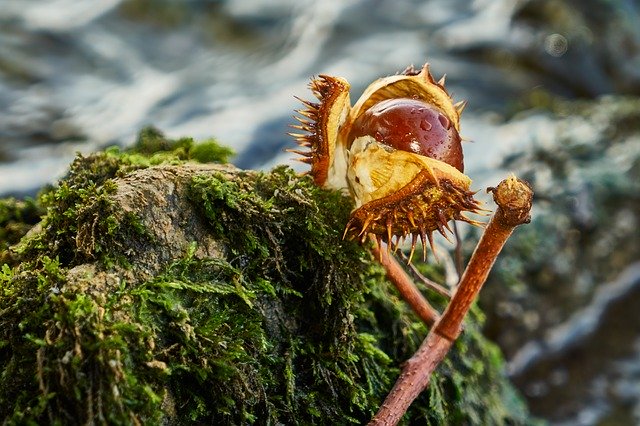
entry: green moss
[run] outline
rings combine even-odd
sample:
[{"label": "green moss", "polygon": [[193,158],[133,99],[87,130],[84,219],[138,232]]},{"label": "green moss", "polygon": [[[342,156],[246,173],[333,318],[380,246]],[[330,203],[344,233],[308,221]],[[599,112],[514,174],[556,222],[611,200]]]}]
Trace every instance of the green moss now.
[{"label": "green moss", "polygon": [[[117,261],[145,236],[145,224],[134,218],[122,220],[112,194],[118,189],[114,179],[159,161],[177,163],[193,157],[212,159],[212,155],[197,156],[186,139],[166,144],[158,134],[146,129],[133,153],[113,149],[75,160],[66,178],[39,198],[46,209],[41,231],[22,240],[18,259],[0,272],[0,420],[10,424],[36,423],[63,424],[94,422],[119,424],[202,423],[227,424],[362,424],[372,416],[397,378],[400,363],[414,353],[427,331],[384,279],[384,273],[363,247],[341,238],[351,207],[349,200],[336,193],[322,190],[283,166],[270,172],[195,173],[188,187],[188,198],[213,235],[225,248],[222,257],[197,256],[199,245],[194,242],[184,257],[162,265],[152,277],[131,263]],[[430,388],[414,403],[405,421],[431,424],[526,424],[526,410],[503,375],[501,354],[477,331],[482,318],[477,311],[462,338],[433,378]]]},{"label": "green moss", "polygon": [[[31,215],[24,223],[27,227],[46,210],[42,223],[44,231],[22,242],[17,248],[21,259],[34,259],[43,254],[60,259],[63,264],[74,265],[97,259],[106,264],[128,261],[126,242],[133,236],[144,237],[144,228],[134,216],[120,217],[117,206],[113,205],[111,197],[117,189],[113,179],[123,177],[135,170],[161,164],[179,164],[187,161],[210,162],[225,162],[232,153],[230,149],[219,146],[213,139],[196,145],[192,138],[168,139],[157,129],[150,127],[142,130],[133,148],[123,151],[115,147],[85,157],[79,154],[70,166],[69,173],[54,187],[45,189],[33,205]],[[12,232],[8,222],[3,228],[4,233]],[[1,205],[11,207],[11,199]],[[11,210],[5,217],[11,218]],[[14,206],[15,215],[19,213]]]},{"label": "green moss", "polygon": [[0,199],[0,264],[10,262],[12,258],[8,249],[11,245],[15,244],[39,221],[44,211],[34,199],[18,200],[11,197],[6,199]]},{"label": "green moss", "polygon": [[192,138],[186,137],[175,140],[166,138],[158,129],[151,127],[142,129],[134,146],[129,152],[138,153],[144,156],[150,156],[157,164],[170,161],[174,159],[186,161],[190,160],[203,163],[212,162],[223,163],[227,162],[234,153],[230,148],[219,145],[216,141],[212,139],[196,143]]}]

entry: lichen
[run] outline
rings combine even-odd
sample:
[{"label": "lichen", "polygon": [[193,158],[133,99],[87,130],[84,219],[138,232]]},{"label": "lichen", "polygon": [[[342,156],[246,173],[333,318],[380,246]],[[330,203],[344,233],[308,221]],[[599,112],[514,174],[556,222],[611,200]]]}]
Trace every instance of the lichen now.
[{"label": "lichen", "polygon": [[[366,248],[341,238],[352,204],[339,193],[322,190],[284,166],[267,173],[194,171],[185,191],[193,212],[202,219],[206,231],[225,248],[220,256],[202,255],[201,241],[185,242],[187,249],[180,256],[156,265],[142,265],[134,258],[141,243],[154,247],[153,225],[145,215],[123,214],[117,194],[127,185],[135,185],[136,170],[195,159],[223,160],[229,151],[210,145],[202,157],[190,142],[166,140],[158,131],[145,130],[135,151],[110,150],[75,159],[67,176],[35,202],[44,209],[42,219],[17,245],[5,250],[14,256],[0,271],[0,419],[7,424],[42,423],[174,424],[195,423],[234,424],[362,424],[371,417],[398,376],[400,363],[412,354],[426,334],[425,327],[402,301]],[[527,411],[504,376],[501,354],[479,331],[483,315],[477,311],[429,387],[406,415],[404,423],[449,424],[527,424]]]}]

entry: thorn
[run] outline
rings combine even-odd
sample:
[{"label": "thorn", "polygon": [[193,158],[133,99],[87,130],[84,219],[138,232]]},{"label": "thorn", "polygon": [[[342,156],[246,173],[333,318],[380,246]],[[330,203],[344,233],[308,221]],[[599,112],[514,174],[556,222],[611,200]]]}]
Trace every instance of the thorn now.
[{"label": "thorn", "polygon": [[387,216],[386,224],[387,232],[387,240],[388,252],[389,250],[389,246],[392,242],[392,224],[391,217],[389,216]]},{"label": "thorn", "polygon": [[445,86],[446,74],[444,74],[437,83],[439,85],[444,87]]},{"label": "thorn", "polygon": [[418,237],[417,234],[413,233],[410,235],[412,235],[411,248],[408,260],[408,262],[406,263],[410,264],[413,256],[414,254],[415,248],[417,241]]},{"label": "thorn", "polygon": [[461,114],[465,108],[467,104],[467,101],[465,100],[461,101],[460,101],[454,104],[454,108],[458,111],[459,114]]},{"label": "thorn", "polygon": [[347,223],[345,227],[345,229],[343,233],[342,239],[344,240],[346,236],[349,231],[354,220],[352,217]]},{"label": "thorn", "polygon": [[320,106],[320,104],[318,103],[312,102],[302,98],[295,95],[293,97],[297,100],[302,103],[306,106],[312,109],[316,109],[317,110]]},{"label": "thorn", "polygon": [[413,212],[414,211],[411,210],[407,211],[407,215],[406,215],[409,222],[410,222],[411,226],[415,228],[416,226],[414,219]]},{"label": "thorn", "polygon": [[318,109],[320,106],[320,104],[312,102],[305,100],[299,99],[302,103],[310,109],[313,110],[318,110]]},{"label": "thorn", "polygon": [[307,136],[303,135],[302,136],[294,133],[289,132],[288,135],[291,136],[295,138],[297,143],[302,146],[310,147],[314,144],[313,143]]},{"label": "thorn", "polygon": [[363,224],[361,232],[357,235],[359,236],[363,235],[366,231],[369,225],[373,219],[373,215],[367,215],[367,218],[366,218],[364,223]]},{"label": "thorn", "polygon": [[419,72],[420,71],[416,71],[414,65],[412,64],[404,68],[406,69],[399,74],[401,74],[409,76],[417,75]]},{"label": "thorn", "polygon": [[423,262],[426,262],[427,258],[427,251],[426,246],[427,240],[426,231],[424,227],[425,226],[421,226],[420,231],[420,237],[422,245],[423,251]]},{"label": "thorn", "polygon": [[434,243],[432,233],[430,230],[427,235],[430,246],[435,259],[439,264],[439,261],[436,249]]},{"label": "thorn", "polygon": [[311,157],[313,156],[313,152],[309,151],[303,151],[289,148],[284,151],[288,152],[304,156],[305,157]]},{"label": "thorn", "polygon": [[[309,121],[301,117],[295,115],[291,116],[305,127],[305,129],[315,123],[315,121]],[[293,126],[294,125],[290,126],[293,127]]]},{"label": "thorn", "polygon": [[437,212],[438,218],[443,226],[451,233],[452,231],[445,216],[444,215],[441,209],[437,209]]},{"label": "thorn", "polygon": [[469,218],[462,214],[458,214],[457,220],[459,220],[470,224],[474,226],[482,227],[485,224],[482,222],[480,222],[473,219]]},{"label": "thorn", "polygon": [[316,114],[314,111],[306,110],[296,110],[296,112],[305,117],[311,120],[316,121]]},{"label": "thorn", "polygon": [[394,255],[396,254],[400,246],[404,244],[404,235],[396,235],[396,240],[395,245],[393,251]]},{"label": "thorn", "polygon": [[435,222],[435,223],[440,233],[449,243],[453,244],[453,243],[447,235],[444,228],[440,222],[436,221]]},{"label": "thorn", "polygon": [[301,118],[299,117],[294,116],[293,118],[297,119],[300,122],[305,124],[289,124],[289,125],[292,129],[301,130],[305,132],[311,132],[315,130],[316,129],[313,129],[308,126],[309,122],[303,122]]},{"label": "thorn", "polygon": [[425,63],[422,68],[420,72],[420,74],[424,75],[425,76],[431,77],[431,81],[432,79],[430,71],[430,65],[429,63]]},{"label": "thorn", "polygon": [[311,148],[313,145],[313,143],[307,138],[296,138],[296,143],[300,146],[306,147],[307,148]]}]

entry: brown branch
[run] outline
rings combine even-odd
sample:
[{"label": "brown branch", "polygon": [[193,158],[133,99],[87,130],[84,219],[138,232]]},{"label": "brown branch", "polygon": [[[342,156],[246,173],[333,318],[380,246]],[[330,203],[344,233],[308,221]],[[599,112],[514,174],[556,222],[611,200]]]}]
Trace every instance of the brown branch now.
[{"label": "brown branch", "polygon": [[532,203],[532,192],[529,186],[524,182],[512,177],[501,182],[497,188],[489,188],[488,191],[493,193],[494,200],[499,207],[484,232],[470,260],[453,297],[441,319],[434,328],[435,332],[452,341],[456,339],[460,333],[463,320],[482,287],[500,251],[516,226],[529,221],[529,214]]},{"label": "brown branch", "polygon": [[533,194],[528,184],[512,177],[501,182],[497,188],[489,188],[498,207],[486,228],[458,285],[457,290],[443,315],[431,330],[416,353],[404,364],[401,374],[385,401],[369,425],[396,425],[416,397],[427,387],[431,374],[444,358],[460,332],[463,319],[484,283],[498,254],[515,227],[529,221]]},{"label": "brown branch", "polygon": [[410,305],[413,310],[428,326],[432,326],[439,318],[439,314],[424,297],[412,280],[394,257],[385,249],[379,246],[375,238],[371,238],[374,245],[373,252],[374,256],[379,259],[385,270],[387,277],[396,287],[405,301]]},{"label": "brown branch", "polygon": [[416,279],[429,289],[439,294],[447,299],[451,299],[451,293],[448,289],[424,276],[410,261],[409,257],[403,252],[401,252],[402,259],[408,262],[407,266],[410,272],[414,279]]},{"label": "brown branch", "polygon": [[464,266],[463,262],[462,247],[462,243],[458,226],[458,223],[455,221],[453,221],[453,233],[456,241],[454,255],[456,271],[458,275],[456,276],[461,277],[463,272]]}]

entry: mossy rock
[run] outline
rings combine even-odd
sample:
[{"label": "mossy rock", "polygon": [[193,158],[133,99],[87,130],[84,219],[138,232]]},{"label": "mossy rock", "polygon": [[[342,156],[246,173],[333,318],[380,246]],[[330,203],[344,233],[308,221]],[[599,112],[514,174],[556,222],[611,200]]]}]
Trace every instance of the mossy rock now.
[{"label": "mossy rock", "polygon": [[[110,150],[75,159],[67,176],[28,206],[41,219],[35,227],[32,214],[18,227],[22,205],[15,204],[0,221],[3,227],[12,226],[11,239],[0,244],[2,266],[0,276],[0,420],[4,424],[192,424],[362,424],[371,418],[398,376],[400,363],[412,355],[427,331],[398,296],[367,249],[341,238],[352,205],[345,196],[316,188],[311,181],[282,166],[268,173],[241,170],[222,164],[193,162],[224,161],[230,153],[211,141],[196,146],[190,138],[170,142],[154,129],[146,129],[133,151]],[[403,421],[412,424],[528,424],[526,409],[504,375],[501,353],[478,332],[483,316],[475,310],[463,335]]]}]

